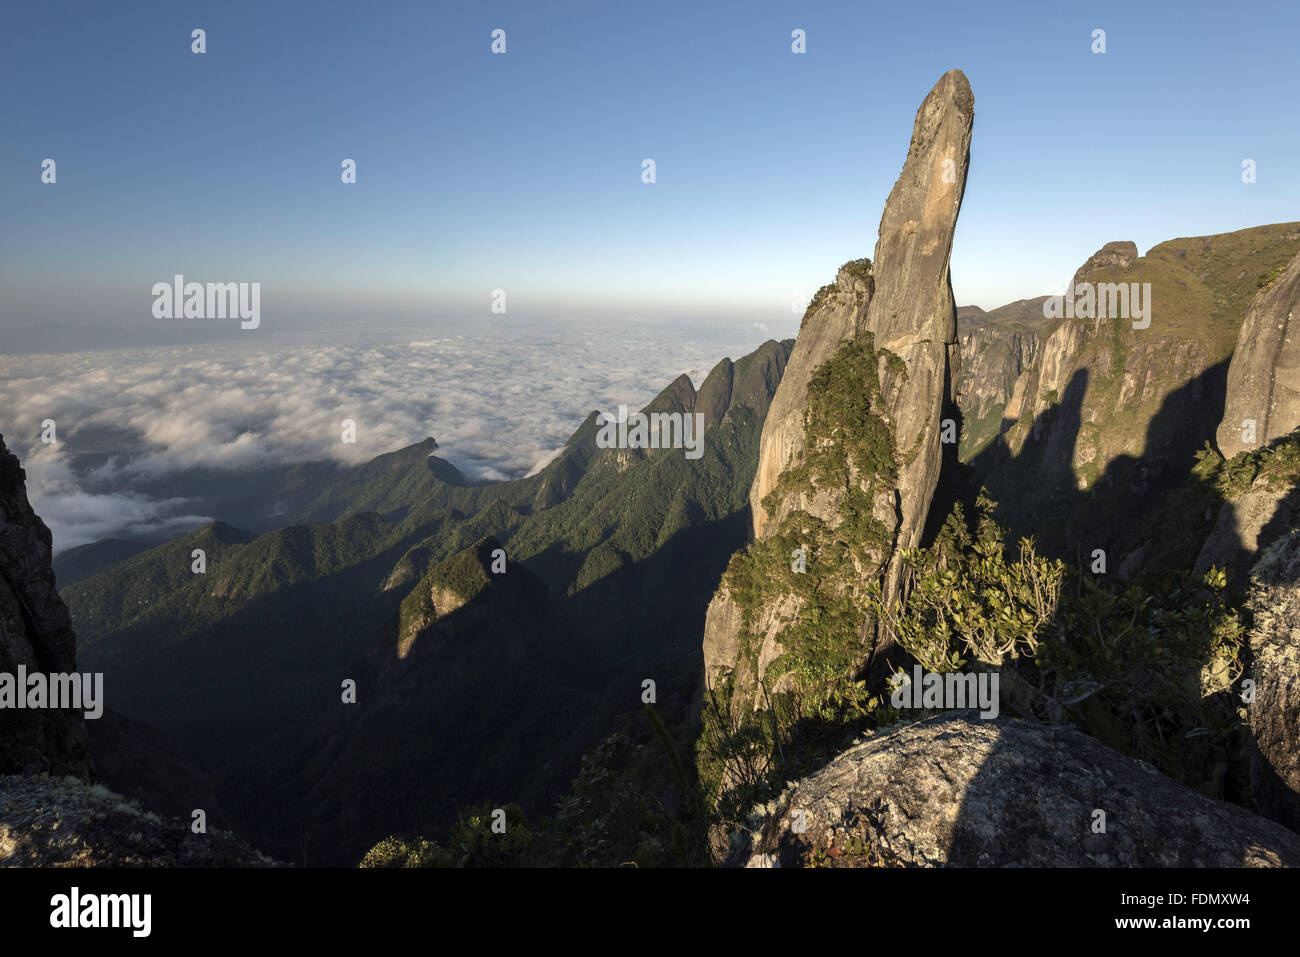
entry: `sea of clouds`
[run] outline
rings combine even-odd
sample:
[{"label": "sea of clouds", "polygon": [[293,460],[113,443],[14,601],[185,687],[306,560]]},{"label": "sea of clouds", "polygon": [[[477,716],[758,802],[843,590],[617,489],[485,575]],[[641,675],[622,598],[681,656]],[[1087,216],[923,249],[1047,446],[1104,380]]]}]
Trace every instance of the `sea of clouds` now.
[{"label": "sea of clouds", "polygon": [[[55,354],[0,356],[0,433],[27,470],[29,498],[53,533],[56,551],[109,537],[167,537],[184,533],[207,520],[203,500],[158,495],[158,478],[196,468],[234,471],[326,459],[354,465],[433,436],[443,455],[472,479],[491,480],[524,476],[552,458],[590,411],[643,405],[683,371],[698,385],[722,356],[741,357],[768,338],[766,327],[737,324],[668,329],[644,323],[604,327],[555,323],[474,335],[404,337],[362,342],[243,341],[159,348],[126,348]],[[42,421],[54,419],[58,442],[41,443]],[[344,419],[356,421],[356,444],[341,441]]]}]

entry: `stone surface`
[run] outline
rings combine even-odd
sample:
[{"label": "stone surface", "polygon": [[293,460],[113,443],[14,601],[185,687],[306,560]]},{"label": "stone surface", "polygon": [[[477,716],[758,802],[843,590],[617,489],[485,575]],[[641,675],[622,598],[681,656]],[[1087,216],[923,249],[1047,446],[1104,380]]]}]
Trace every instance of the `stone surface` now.
[{"label": "stone surface", "polygon": [[1300,258],[1299,254],[1252,302],[1241,327],[1228,371],[1225,407],[1217,438],[1220,451],[1228,458],[1255,445],[1243,441],[1243,420],[1254,420],[1256,445],[1263,445],[1300,427],[1300,322],[1294,314],[1300,310]]},{"label": "stone surface", "polygon": [[1119,275],[1131,265],[1138,257],[1137,245],[1131,241],[1113,241],[1106,244],[1089,258],[1076,272],[1073,278],[1074,283],[1086,281],[1107,281],[1107,277],[1095,274],[1102,271],[1109,273],[1110,281],[1119,281]]},{"label": "stone surface", "polygon": [[1020,402],[1015,401],[1019,395],[1023,402],[1023,386],[1017,393],[1017,383],[1023,383],[1024,373],[1037,362],[1047,321],[1042,318],[1041,305],[1042,299],[1027,301],[1037,304],[1038,320],[1013,318],[1005,314],[1022,303],[1014,303],[996,310],[980,322],[968,314],[964,321],[959,317],[959,334],[960,373],[956,380],[954,398],[962,412],[961,452],[967,458],[1001,433],[1003,419],[1014,420],[1020,414]]},{"label": "stone surface", "polygon": [[[25,666],[28,672],[67,673],[76,672],[76,642],[67,608],[58,594],[51,564],[51,533],[31,508],[25,490],[25,475],[16,457],[7,450],[0,436],[0,672],[16,674],[18,666]],[[0,710],[0,774],[48,772],[89,777],[93,769],[81,711],[5,709]]]},{"label": "stone surface", "polygon": [[1248,707],[1252,735],[1251,754],[1251,791],[1260,813],[1300,832],[1300,532],[1293,531],[1267,548],[1253,570],[1249,603],[1253,618],[1250,641],[1257,698]]},{"label": "stone surface", "polygon": [[1016,536],[1033,535],[1043,552],[1072,561],[1098,547],[1117,557],[1131,547],[1145,522],[1147,503],[1184,480],[1203,444],[1214,441],[1223,420],[1230,364],[1246,319],[1265,284],[1300,253],[1300,225],[1292,221],[1208,236],[1175,239],[1153,246],[1141,257],[1131,242],[1106,243],[1075,272],[1075,283],[1139,285],[1150,325],[1133,329],[1135,316],[1084,314],[1047,320],[1032,332],[1040,341],[1012,386],[998,422],[996,410],[1015,362],[979,350],[999,350],[1013,323],[967,313],[957,394],[963,414],[962,456],[973,468],[969,485],[986,487],[999,504],[998,519]]},{"label": "stone surface", "polygon": [[815,369],[829,358],[844,341],[853,337],[865,321],[867,305],[872,294],[872,282],[853,277],[847,269],[840,268],[833,289],[804,324],[797,337],[786,368],[771,402],[761,435],[758,464],[750,495],[754,538],[762,541],[770,528],[796,503],[788,502],[772,516],[762,506],[762,501],[775,486],[781,474],[804,446],[804,414],[808,400],[808,383]]},{"label": "stone surface", "polygon": [[[1300,835],[1239,807],[1213,800],[1160,774],[1149,764],[1118,754],[1078,731],[1004,719],[981,721],[973,711],[947,713],[874,736],[847,751],[787,791],[757,834],[737,832],[728,862],[732,866],[801,866],[819,851],[832,866],[892,865],[896,866],[1183,867],[1300,866]],[[1105,833],[1093,833],[1096,810],[1105,811]],[[855,838],[871,850],[861,855],[850,842]],[[803,833],[796,833],[794,822],[803,819]]]},{"label": "stone surface", "polygon": [[868,307],[867,330],[873,334],[876,348],[892,352],[906,363],[906,386],[888,395],[885,419],[893,426],[899,467],[896,505],[899,521],[885,579],[885,600],[896,598],[901,568],[899,549],[918,546],[939,478],[941,463],[940,429],[943,411],[951,399],[950,354],[956,350],[956,315],[949,270],[953,237],[966,182],[975,105],[966,76],[956,69],[943,75],[918,110],[907,160],[884,208],[873,265],[877,285]]},{"label": "stone surface", "polygon": [[1213,566],[1228,572],[1233,582],[1243,582],[1264,548],[1294,527],[1300,517],[1300,493],[1283,483],[1270,482],[1267,475],[1256,479],[1249,490],[1221,505],[1214,527],[1196,559],[1194,573],[1201,576]]},{"label": "stone surface", "polygon": [[[838,271],[834,284],[821,290],[802,326],[764,423],[755,478],[750,493],[754,541],[763,541],[791,511],[801,510],[833,527],[839,524],[844,489],[793,488],[769,509],[763,501],[804,451],[808,387],[813,374],[844,342],[870,334],[880,355],[881,417],[895,433],[898,480],[892,486],[863,488],[873,497],[873,514],[882,521],[892,541],[876,569],[850,569],[850,577],[886,575],[885,588],[893,595],[899,567],[891,561],[897,547],[915,545],[920,538],[940,472],[940,414],[950,402],[951,361],[956,341],[956,313],[949,276],[949,257],[967,174],[974,99],[961,71],[950,71],[939,80],[918,109],[906,162],[885,206],[870,273],[859,263],[848,263]],[[758,611],[757,629],[764,636],[749,660],[743,662],[740,613],[724,585],[708,610],[704,639],[705,681],[708,688],[728,672],[737,672],[735,708],[756,707],[766,665],[780,654],[780,631],[799,607],[784,599]],[[864,660],[872,649],[866,621],[860,651]],[[850,589],[866,583],[845,582]],[[848,474],[845,485],[859,479]]]},{"label": "stone surface", "polygon": [[75,778],[15,775],[0,778],[0,867],[251,867],[274,866],[273,861],[233,836],[210,826],[203,835],[191,832],[191,818],[168,818],[141,810],[138,805],[100,785],[87,785]]}]

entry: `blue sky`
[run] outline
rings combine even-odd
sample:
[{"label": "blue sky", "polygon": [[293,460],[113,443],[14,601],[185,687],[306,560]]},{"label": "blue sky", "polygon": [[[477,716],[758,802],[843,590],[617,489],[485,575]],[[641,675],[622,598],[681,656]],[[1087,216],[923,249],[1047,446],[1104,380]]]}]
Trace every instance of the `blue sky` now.
[{"label": "blue sky", "polygon": [[[341,318],[375,321],[487,313],[491,289],[505,288],[512,316],[784,318],[846,259],[872,255],[883,202],[903,163],[915,109],[945,69],[964,69],[977,99],[971,168],[952,261],[957,302],[992,306],[1059,287],[1089,254],[1109,240],[1134,239],[1142,251],[1162,240],[1300,218],[1300,76],[1294,68],[1298,4],[1010,4],[722,3],[242,3],[57,3],[11,5],[0,24],[0,216],[0,332],[19,324],[67,319],[149,323],[150,286],[179,272],[194,280],[261,281],[264,329]],[[491,29],[507,30],[507,54],[490,54]],[[57,159],[57,185],[40,183],[40,162]],[[340,183],[342,159],[357,161],[358,184]],[[189,52],[194,27],[207,30],[207,54]],[[792,29],[807,31],[807,54],[790,52]],[[657,183],[641,183],[642,159],[657,161]],[[1257,183],[1241,183],[1241,161],[1257,161]],[[1091,53],[1091,31],[1105,29],[1107,53]]]}]

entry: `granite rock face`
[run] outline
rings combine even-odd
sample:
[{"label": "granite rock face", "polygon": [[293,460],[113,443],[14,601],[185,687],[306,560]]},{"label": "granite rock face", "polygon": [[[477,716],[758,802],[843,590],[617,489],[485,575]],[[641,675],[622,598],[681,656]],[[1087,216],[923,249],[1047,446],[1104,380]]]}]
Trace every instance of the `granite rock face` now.
[{"label": "granite rock face", "polygon": [[1300,490],[1284,483],[1271,481],[1268,476],[1259,476],[1247,491],[1225,502],[1220,506],[1213,529],[1199,552],[1193,570],[1196,575],[1203,575],[1212,567],[1226,570],[1233,582],[1244,581],[1266,547],[1289,530],[1300,525]]},{"label": "granite rock face", "polygon": [[[1300,427],[1300,321],[1294,314],[1300,310],[1300,254],[1254,298],[1241,327],[1228,371],[1224,416],[1216,434],[1220,451],[1229,458],[1246,449],[1265,444]],[[1248,442],[1242,425],[1246,420],[1254,423],[1255,443]]]},{"label": "granite rock face", "polygon": [[1293,531],[1267,548],[1253,571],[1249,603],[1253,618],[1250,640],[1256,689],[1254,702],[1248,705],[1251,733],[1251,791],[1260,813],[1300,832],[1300,532]]},{"label": "granite rock face", "polygon": [[875,346],[903,359],[907,386],[887,393],[885,419],[893,426],[899,469],[897,484],[895,550],[888,563],[885,582],[885,600],[897,597],[901,565],[898,549],[918,546],[942,467],[940,433],[944,409],[951,401],[956,348],[956,313],[949,268],[953,238],[966,182],[975,105],[966,76],[956,69],[943,75],[918,110],[906,164],[884,207],[874,261],[876,288],[868,307],[867,330],[873,334]]},{"label": "granite rock face", "polygon": [[[985,721],[969,710],[942,714],[877,735],[848,750],[786,792],[767,821],[754,835],[739,831],[727,864],[746,867],[800,866],[816,858],[833,866],[1219,867],[1300,866],[1300,835],[1239,807],[1215,801],[1167,777],[1147,763],[1123,756],[1078,731],[1004,719]],[[1098,832],[1099,812],[1104,812],[1104,833]]]},{"label": "granite rock face", "polygon": [[1014,420],[1020,415],[1024,401],[1025,374],[1037,363],[1049,322],[1043,315],[1044,296],[1028,300],[1019,300],[988,312],[971,306],[958,308],[958,348],[960,363],[954,386],[954,399],[962,413],[960,456],[966,461],[1000,434],[1005,420]]},{"label": "granite rock face", "polygon": [[[1300,246],[1300,223],[1288,222],[1160,243],[1139,257],[1133,242],[1108,242],[1075,271],[1071,315],[1061,300],[1045,303],[1041,322],[1021,312],[1001,319],[966,312],[957,398],[963,412],[962,457],[974,467],[973,485],[985,485],[999,505],[998,518],[1017,535],[1033,535],[1046,552],[1070,558],[1097,548],[1122,557],[1145,521],[1144,505],[1183,481],[1205,443],[1217,439],[1226,457],[1241,451],[1240,419],[1256,419],[1258,444],[1297,425],[1286,396],[1299,377],[1282,328]],[[1251,413],[1234,411],[1234,401],[1251,405]],[[1035,339],[1031,356],[1024,347],[1029,331]],[[1008,389],[1007,377],[1019,365],[1021,372]]]},{"label": "granite rock face", "polygon": [[[800,512],[832,529],[842,523],[845,496],[854,485],[869,497],[872,515],[882,525],[888,544],[869,567],[846,569],[838,590],[854,592],[870,579],[882,578],[888,595],[897,595],[896,549],[918,544],[941,469],[941,415],[951,402],[952,363],[956,346],[956,314],[949,276],[949,257],[967,174],[973,118],[973,96],[963,73],[950,70],[934,86],[916,114],[908,155],[882,215],[874,261],[856,260],[839,269],[834,285],[823,287],[808,311],[764,424],[750,500],[754,542],[764,542],[791,513]],[[892,432],[897,476],[883,484],[853,471],[825,484],[796,483],[771,497],[784,475],[804,459],[810,384],[817,373],[846,343],[871,342],[878,366],[871,409]],[[755,632],[762,636],[749,653],[742,635],[743,615],[724,583],[706,614],[704,649],[707,688],[728,674],[735,676],[734,712],[755,708],[767,666],[782,655],[781,631],[801,613],[798,600],[778,597],[756,613]],[[864,619],[855,655],[863,662],[875,651],[871,625]]]},{"label": "granite rock face", "polygon": [[1120,281],[1120,273],[1128,269],[1138,257],[1138,249],[1133,241],[1114,241],[1106,244],[1089,258],[1075,273],[1073,280],[1076,284],[1089,280],[1106,281],[1099,273],[1103,271],[1108,273],[1111,281]]},{"label": "granite rock face", "polygon": [[[67,608],[57,591],[51,563],[51,532],[30,507],[25,488],[25,474],[0,437],[0,673],[16,674],[20,665],[29,673],[76,673],[76,642]],[[0,708],[0,774],[28,774],[49,773],[89,778],[93,770],[82,711]]]},{"label": "granite rock face", "polygon": [[854,337],[865,325],[867,306],[872,295],[874,278],[857,276],[846,266],[838,271],[833,289],[823,296],[821,302],[804,324],[796,340],[787,365],[770,405],[761,435],[757,470],[750,494],[754,539],[764,539],[770,528],[794,507],[804,507],[825,513],[824,508],[788,497],[771,516],[765,509],[762,501],[774,488],[782,473],[804,448],[804,415],[808,401],[808,385],[814,371],[833,354],[843,342]]}]

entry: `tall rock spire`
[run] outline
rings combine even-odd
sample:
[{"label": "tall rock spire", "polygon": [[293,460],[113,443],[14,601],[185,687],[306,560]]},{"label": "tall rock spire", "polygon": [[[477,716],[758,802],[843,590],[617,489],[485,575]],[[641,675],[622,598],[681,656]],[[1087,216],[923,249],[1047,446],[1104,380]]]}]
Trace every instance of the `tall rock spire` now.
[{"label": "tall rock spire", "polygon": [[764,425],[750,501],[753,514],[753,544],[734,558],[707,614],[704,642],[706,688],[726,690],[726,706],[734,716],[758,707],[765,696],[792,689],[800,680],[790,669],[808,664],[841,672],[855,672],[879,648],[862,600],[866,587],[882,580],[887,601],[898,594],[899,548],[918,544],[941,470],[941,418],[950,403],[956,345],[956,313],[949,275],[949,258],[967,174],[974,100],[964,74],[951,70],[938,81],[917,111],[908,156],[883,211],[874,262],[858,259],[841,267],[834,284],[822,288],[810,306]]},{"label": "tall rock spire", "polygon": [[955,69],[943,75],[918,109],[907,159],[885,205],[875,252],[876,289],[867,313],[867,328],[874,336],[875,347],[896,354],[906,365],[906,386],[891,393],[882,382],[882,389],[888,397],[883,415],[893,426],[898,463],[898,526],[885,586],[886,600],[896,598],[901,567],[897,548],[918,546],[939,477],[942,457],[940,437],[943,408],[950,402],[956,362],[956,312],[949,267],[955,228],[965,188],[974,115],[973,96],[964,73]]}]

